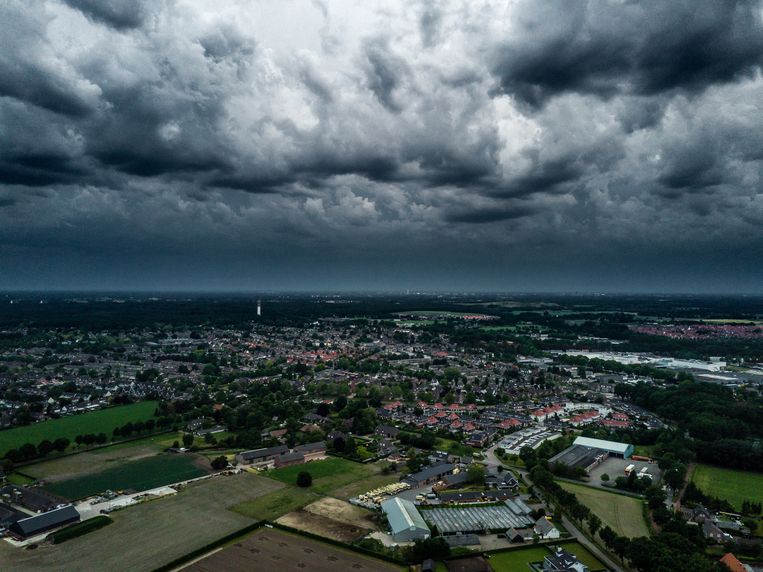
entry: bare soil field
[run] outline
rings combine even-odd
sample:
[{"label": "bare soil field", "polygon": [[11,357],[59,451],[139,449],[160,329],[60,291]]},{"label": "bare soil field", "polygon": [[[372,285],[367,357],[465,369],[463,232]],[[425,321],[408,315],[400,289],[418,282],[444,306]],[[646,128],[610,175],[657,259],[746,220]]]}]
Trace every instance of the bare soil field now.
[{"label": "bare soil field", "polygon": [[0,540],[0,569],[17,572],[75,570],[82,572],[110,570],[135,572],[150,571],[224,536],[253,523],[252,519],[227,509],[232,506],[269,493],[284,486],[280,483],[247,473],[234,476],[219,477],[190,485],[174,496],[149,502],[111,513],[113,524],[60,545],[42,545],[34,550],[22,550]]},{"label": "bare soil field", "polygon": [[280,572],[334,572],[338,571],[381,572],[401,571],[398,566],[313,540],[274,529],[262,528],[247,538],[192,564],[184,569],[184,572],[248,572],[252,570],[271,570],[276,569]]},{"label": "bare soil field", "polygon": [[350,542],[360,539],[370,532],[379,530],[371,512],[334,498],[325,497],[298,510],[289,513],[281,517],[276,521],[280,524],[328,538],[343,542]]}]

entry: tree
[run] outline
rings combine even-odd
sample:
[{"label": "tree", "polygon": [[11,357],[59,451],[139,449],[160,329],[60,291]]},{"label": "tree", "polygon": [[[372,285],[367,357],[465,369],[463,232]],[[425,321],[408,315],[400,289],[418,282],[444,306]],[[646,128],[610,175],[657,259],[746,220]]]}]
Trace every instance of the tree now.
[{"label": "tree", "polygon": [[193,434],[187,433],[185,433],[182,438],[183,444],[185,448],[189,448],[193,445],[194,439],[194,438]]},{"label": "tree", "polygon": [[589,529],[594,537],[601,526],[602,522],[600,518],[596,515],[592,513],[588,515],[587,520]]},{"label": "tree", "polygon": [[40,457],[44,457],[54,449],[52,442],[46,439],[38,443],[37,449]]},{"label": "tree", "polygon": [[346,446],[346,442],[344,438],[340,436],[337,436],[333,441],[333,448],[335,451],[340,453],[345,451]]},{"label": "tree", "polygon": [[484,483],[485,475],[485,467],[482,465],[476,463],[472,463],[468,469],[468,474],[470,482],[476,484],[480,484]]},{"label": "tree", "polygon": [[426,559],[442,560],[450,555],[450,547],[442,537],[437,537],[416,541],[413,546],[409,549],[408,558],[411,562],[421,562]]},{"label": "tree", "polygon": [[216,470],[222,470],[228,466],[228,462],[225,456],[222,455],[215,458],[211,461],[211,466]]},{"label": "tree", "polygon": [[32,443],[26,443],[20,447],[20,453],[22,458],[26,460],[32,459],[37,456],[37,448]]},{"label": "tree", "polygon": [[53,446],[55,450],[61,452],[65,451],[70,444],[69,438],[58,438],[53,442]]},{"label": "tree", "polygon": [[297,486],[304,488],[310,487],[312,483],[312,477],[310,473],[306,471],[302,471],[298,473],[296,482]]}]

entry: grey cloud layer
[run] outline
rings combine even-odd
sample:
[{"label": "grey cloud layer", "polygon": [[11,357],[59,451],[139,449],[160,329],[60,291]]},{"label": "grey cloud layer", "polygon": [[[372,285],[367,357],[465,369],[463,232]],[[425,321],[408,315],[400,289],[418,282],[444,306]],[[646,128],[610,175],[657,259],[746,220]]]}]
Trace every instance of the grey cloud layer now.
[{"label": "grey cloud layer", "polygon": [[[129,267],[141,256],[161,264],[190,250],[197,253],[199,268],[226,260],[248,260],[252,265],[236,274],[241,284],[260,264],[284,275],[291,259],[309,267],[318,251],[340,271],[396,260],[403,268],[430,267],[446,248],[478,284],[486,263],[509,270],[516,264],[571,261],[569,254],[605,257],[604,266],[629,252],[649,264],[658,257],[685,265],[712,247],[718,260],[736,256],[740,284],[760,284],[760,270],[747,268],[763,250],[763,152],[763,8],[760,2],[575,2],[562,9],[554,2],[389,3],[377,8],[365,3],[94,2],[89,0],[1,2],[0,8],[0,262],[22,275],[29,256],[97,260],[107,275],[114,269],[101,259],[105,250]],[[484,284],[511,288],[492,267]],[[7,287],[24,283],[5,277]]]}]

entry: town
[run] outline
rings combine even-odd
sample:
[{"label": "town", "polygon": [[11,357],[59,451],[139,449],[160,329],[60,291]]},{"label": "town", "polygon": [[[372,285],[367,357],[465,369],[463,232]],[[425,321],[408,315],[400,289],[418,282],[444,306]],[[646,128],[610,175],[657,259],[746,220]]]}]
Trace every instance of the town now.
[{"label": "town", "polygon": [[[448,309],[387,311],[359,298],[339,308],[332,297],[295,298],[240,302],[251,315],[225,324],[177,322],[169,312],[165,322],[104,327],[27,325],[3,328],[0,374],[4,487],[0,488],[0,554],[18,570],[37,569],[61,557],[74,569],[96,554],[130,561],[130,569],[195,569],[194,559],[238,536],[249,544],[285,536],[322,554],[338,544],[350,548],[345,565],[371,557],[380,571],[409,564],[420,570],[577,570],[653,570],[661,558],[692,570],[712,570],[715,562],[752,567],[761,554],[761,453],[743,443],[759,431],[763,369],[745,353],[687,359],[637,352],[643,332],[631,327],[632,341],[592,335],[593,322],[581,329],[573,305],[559,318],[535,310],[538,300],[500,301],[418,298],[401,300],[403,306],[438,304]],[[56,311],[109,308],[116,325],[125,315],[124,300],[63,300]],[[692,549],[656,552],[670,529]],[[148,535],[179,534],[184,539],[171,549]],[[106,549],[121,543],[141,545],[134,557]],[[130,300],[127,307],[153,303],[164,313],[174,302]],[[725,425],[714,403],[723,401],[735,417]],[[192,523],[211,518],[218,525],[201,531]],[[733,473],[742,485],[730,492],[724,483]],[[209,557],[237,559],[233,547]]]}]

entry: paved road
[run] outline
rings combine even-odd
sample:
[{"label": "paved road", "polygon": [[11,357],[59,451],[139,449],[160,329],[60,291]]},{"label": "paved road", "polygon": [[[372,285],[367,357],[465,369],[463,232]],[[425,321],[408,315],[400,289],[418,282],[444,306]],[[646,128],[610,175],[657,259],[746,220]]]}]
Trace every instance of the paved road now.
[{"label": "paved road", "polygon": [[579,542],[595,556],[610,570],[614,572],[624,572],[623,568],[622,568],[611,560],[600,548],[588,539],[570,520],[563,516],[562,519],[562,523],[564,526],[576,539]]}]

